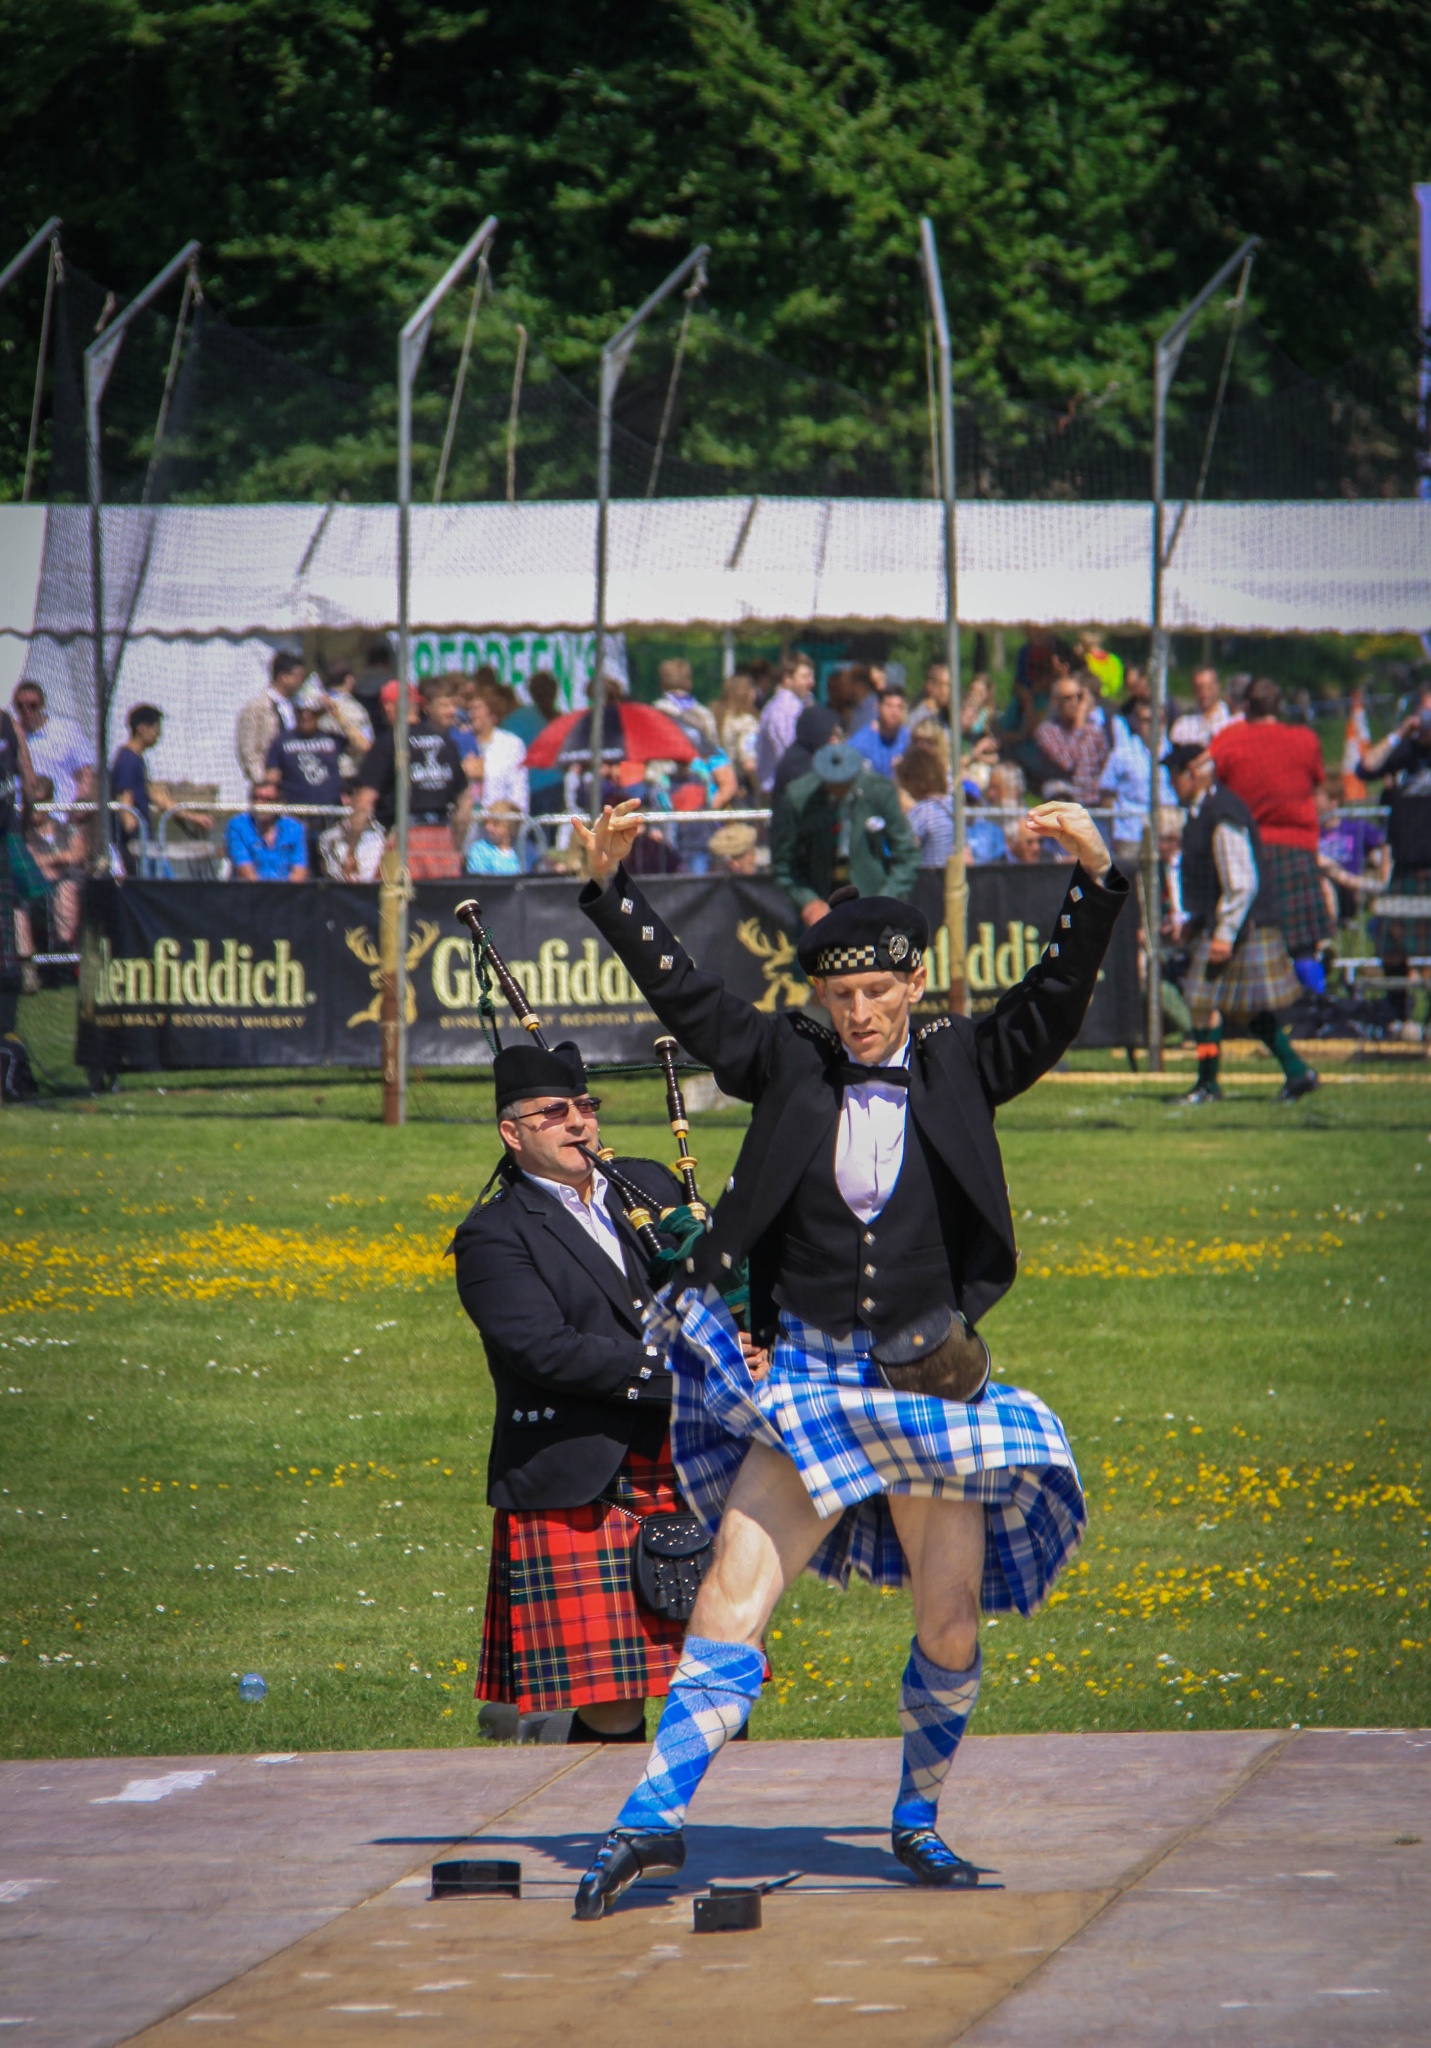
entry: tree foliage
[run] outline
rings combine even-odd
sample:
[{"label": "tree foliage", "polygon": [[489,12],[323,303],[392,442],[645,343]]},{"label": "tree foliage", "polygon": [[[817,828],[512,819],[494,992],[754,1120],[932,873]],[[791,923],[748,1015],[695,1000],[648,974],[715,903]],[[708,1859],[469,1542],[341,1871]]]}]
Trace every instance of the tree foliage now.
[{"label": "tree foliage", "polygon": [[[1407,333],[1414,320],[1412,178],[1425,174],[1431,111],[1431,13],[1401,0],[1207,0],[1195,11],[1166,0],[782,0],[545,0],[541,8],[462,7],[407,0],[3,0],[6,214],[16,241],[52,210],[64,216],[66,248],[85,271],[127,296],[190,234],[202,238],[208,300],[239,325],[286,329],[339,320],[378,320],[389,333],[485,211],[500,215],[499,275],[513,316],[526,319],[551,364],[581,378],[601,340],[698,238],[712,243],[711,302],[729,331],[807,372],[914,415],[925,377],[916,220],[928,211],[939,232],[963,389],[1011,416],[1033,405],[1121,420],[1135,433],[1146,416],[1150,337],[1247,231],[1266,237],[1257,286],[1264,329],[1292,357],[1316,370]],[[38,287],[31,280],[2,308],[8,471],[28,417],[24,333]]]}]

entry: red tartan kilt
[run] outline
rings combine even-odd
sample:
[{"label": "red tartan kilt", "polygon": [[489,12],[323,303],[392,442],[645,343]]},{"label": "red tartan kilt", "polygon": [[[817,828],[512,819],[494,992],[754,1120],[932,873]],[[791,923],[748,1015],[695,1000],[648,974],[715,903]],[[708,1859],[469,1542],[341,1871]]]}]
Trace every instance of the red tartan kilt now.
[{"label": "red tartan kilt", "polygon": [[605,1700],[665,1696],[679,1658],[686,1626],[642,1607],[634,1592],[633,1556],[641,1514],[684,1508],[667,1442],[656,1461],[629,1453],[608,1493],[619,1494],[629,1514],[604,1499],[572,1510],[494,1511],[491,1565],[475,1698],[514,1704],[522,1711],[567,1709]]}]

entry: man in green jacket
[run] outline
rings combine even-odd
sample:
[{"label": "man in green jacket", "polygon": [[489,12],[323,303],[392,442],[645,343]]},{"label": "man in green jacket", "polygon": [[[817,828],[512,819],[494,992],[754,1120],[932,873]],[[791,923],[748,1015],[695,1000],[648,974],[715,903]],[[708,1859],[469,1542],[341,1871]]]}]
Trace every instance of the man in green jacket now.
[{"label": "man in green jacket", "polygon": [[827,914],[831,892],[852,883],[862,894],[909,898],[919,869],[919,850],[892,782],[872,772],[863,756],[847,742],[832,742],[815,753],[812,770],[788,785],[775,819],[771,871],[797,904],[804,925],[813,925]]}]

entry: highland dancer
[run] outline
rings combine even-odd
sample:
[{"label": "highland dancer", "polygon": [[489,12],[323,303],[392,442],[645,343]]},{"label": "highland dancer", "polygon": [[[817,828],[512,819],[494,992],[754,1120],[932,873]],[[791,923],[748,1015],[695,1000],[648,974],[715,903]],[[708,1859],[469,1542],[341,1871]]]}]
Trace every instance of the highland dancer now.
[{"label": "highland dancer", "polygon": [[[754,1112],[733,1176],[672,1295],[673,1449],[685,1498],[719,1534],[645,1772],[577,1891],[576,1917],[595,1920],[643,1873],[683,1867],[685,1811],[713,1756],[745,1723],[762,1687],[762,1635],[780,1594],[806,1567],[844,1585],[852,1569],[879,1585],[912,1585],[916,1628],[899,1700],[905,1760],[892,1820],[892,1850],[923,1885],[972,1887],[980,1873],[935,1832],[939,1795],[980,1689],[979,1610],[1033,1612],[1081,1539],[1087,1513],[1064,1429],[1037,1396],[988,1381],[988,1354],[974,1327],[1014,1281],[1017,1251],[992,1113],[1054,1065],[1079,1031],[1127,885],[1081,806],[1051,803],[1032,811],[1029,826],[1079,862],[1043,958],[978,1024],[948,1016],[914,1029],[911,1015],[925,992],[926,919],[899,900],[838,891],[827,915],[804,932],[798,953],[835,1030],[793,1011],[764,1015],[697,968],[621,866],[638,830],[631,803],[607,809],[593,831],[579,828],[593,874],[580,902],[666,1027]],[[771,1350],[769,1371],[751,1370],[721,1294],[749,1260],[750,1335]]]}]

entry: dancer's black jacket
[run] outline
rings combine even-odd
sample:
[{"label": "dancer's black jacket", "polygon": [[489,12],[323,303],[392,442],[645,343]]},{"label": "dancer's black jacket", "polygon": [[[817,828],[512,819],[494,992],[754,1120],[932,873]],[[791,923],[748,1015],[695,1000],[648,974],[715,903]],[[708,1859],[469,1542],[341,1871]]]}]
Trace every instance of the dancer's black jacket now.
[{"label": "dancer's black jacket", "polygon": [[[630,1449],[654,1456],[663,1442],[669,1418],[671,1380],[658,1351],[642,1341],[642,1309],[651,1293],[639,1244],[613,1192],[607,1198],[626,1255],[626,1277],[553,1195],[519,1174],[505,1178],[490,1201],[474,1206],[452,1239],[458,1295],[481,1335],[497,1398],[488,1474],[488,1504],[518,1511],[584,1506],[604,1491]],[[680,1185],[664,1167],[650,1160],[620,1159],[619,1169],[663,1209],[683,1200]]]},{"label": "dancer's black jacket", "polygon": [[[693,1283],[727,1285],[743,1259],[750,1258],[751,1330],[764,1341],[774,1329],[783,1256],[796,1196],[813,1165],[832,1155],[842,1095],[842,1049],[834,1034],[795,1011],[764,1014],[697,967],[623,868],[606,885],[587,884],[580,905],[622,961],[663,1025],[695,1059],[710,1065],[722,1090],[755,1106],[736,1166],[694,1257]],[[940,1205],[940,1222],[955,1302],[973,1324],[1011,1287],[1018,1260],[1007,1187],[994,1125],[995,1109],[1030,1086],[1061,1058],[1077,1034],[1093,992],[1114,923],[1130,892],[1126,878],[1114,867],[1098,885],[1076,865],[1051,940],[1039,962],[978,1022],[946,1015],[914,1032],[909,1095],[910,1118],[924,1153],[953,1199]]]}]

